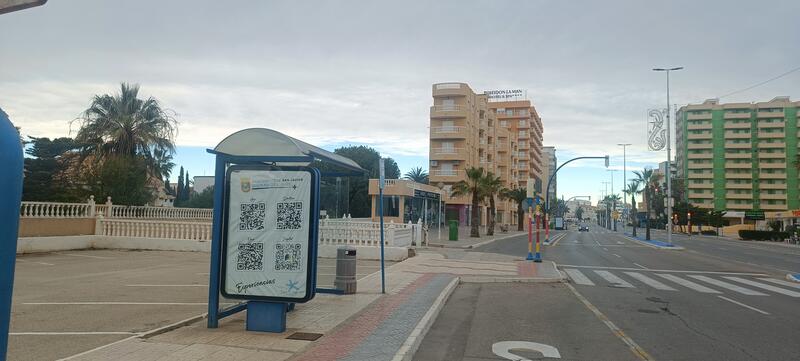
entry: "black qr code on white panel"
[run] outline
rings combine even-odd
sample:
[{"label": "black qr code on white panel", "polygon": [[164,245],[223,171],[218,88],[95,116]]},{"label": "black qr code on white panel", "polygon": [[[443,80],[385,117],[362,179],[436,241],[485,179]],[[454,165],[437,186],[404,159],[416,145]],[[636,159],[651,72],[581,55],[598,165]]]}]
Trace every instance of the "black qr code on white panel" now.
[{"label": "black qr code on white panel", "polygon": [[255,203],[241,203],[241,210],[239,226],[239,230],[244,231],[264,230],[266,215],[266,202],[257,202]]},{"label": "black qr code on white panel", "polygon": [[302,225],[303,202],[281,202],[277,204],[277,222],[276,229],[300,229]]},{"label": "black qr code on white panel", "polygon": [[264,247],[264,243],[243,243],[238,245],[237,268],[238,271],[263,271]]},{"label": "black qr code on white panel", "polygon": [[298,243],[279,243],[275,245],[275,271],[296,271],[300,270],[302,258],[301,252],[302,248],[302,245]]}]

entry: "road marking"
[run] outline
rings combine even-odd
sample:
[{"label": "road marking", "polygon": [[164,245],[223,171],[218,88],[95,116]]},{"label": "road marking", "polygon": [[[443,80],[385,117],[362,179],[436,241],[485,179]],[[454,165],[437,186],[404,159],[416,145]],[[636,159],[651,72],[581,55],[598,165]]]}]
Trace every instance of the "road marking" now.
[{"label": "road marking", "polygon": [[656,289],[662,290],[673,291],[677,291],[676,289],[669,286],[659,281],[646,276],[640,273],[634,272],[623,272],[628,275]]},{"label": "road marking", "polygon": [[719,294],[722,292],[720,292],[702,285],[682,278],[669,274],[657,274],[657,275],[673,282],[702,293]]},{"label": "road marking", "polygon": [[607,271],[601,270],[594,270],[594,272],[603,278],[610,283],[620,287],[629,288],[636,288],[632,284]]},{"label": "road marking", "polygon": [[625,343],[634,354],[636,356],[641,360],[646,361],[650,361],[654,359],[652,357],[634,341],[629,337],[618,327],[612,322],[598,309],[592,304],[571,285],[567,283],[565,284],[578,299],[599,319],[612,331],[612,333]]},{"label": "road marking", "polygon": [[518,361],[532,361],[517,355],[510,352],[510,350],[532,350],[541,354],[545,358],[561,358],[559,351],[555,347],[548,345],[539,343],[523,341],[503,341],[492,344],[492,352],[498,356],[509,360]]},{"label": "road marking", "polygon": [[140,333],[132,332],[10,332],[9,335],[16,336],[57,336],[80,335],[137,335]]},{"label": "road marking", "polygon": [[598,246],[603,246],[596,240],[594,240],[595,242]]},{"label": "road marking", "polygon": [[760,278],[760,280],[774,283],[782,285],[800,289],[800,283],[799,283],[788,281],[778,279],[766,278]]},{"label": "road marking", "polygon": [[745,304],[731,299],[723,296],[716,296],[722,299],[738,305],[755,311],[761,313],[765,315],[769,315],[769,313],[765,311],[759,309]]},{"label": "road marking", "polygon": [[619,258],[621,258],[621,256],[617,254],[612,254],[615,256]]},{"label": "road marking", "polygon": [[761,283],[754,281],[737,277],[732,277],[728,276],[723,278],[734,281],[749,285],[755,287],[782,294],[792,297],[800,297],[800,292],[793,291],[766,284]]},{"label": "road marking", "polygon": [[50,266],[54,266],[55,264],[43,262],[25,260],[18,258],[15,260],[20,263],[33,263],[37,264]]},{"label": "road marking", "polygon": [[635,265],[643,269],[648,269],[648,268],[637,263],[632,263]]},{"label": "road marking", "polygon": [[745,295],[760,296],[767,296],[766,294],[756,291],[741,287],[737,285],[722,281],[711,278],[706,276],[698,275],[688,275],[688,276],[708,283],[740,293]]},{"label": "road marking", "polygon": [[78,257],[90,258],[99,259],[113,259],[113,257],[106,257],[98,256],[86,255],[74,254],[60,253],[56,253],[56,254],[65,256]]},{"label": "road marking", "polygon": [[[749,276],[767,276],[767,274],[761,273],[748,273],[730,272],[708,271],[675,270],[667,269],[648,269],[648,271],[660,272],[681,273],[706,274],[736,275]],[[620,270],[641,271],[641,269],[636,268],[624,267],[602,266],[589,266],[579,265],[559,264],[560,267],[580,268],[603,269],[616,270]]]},{"label": "road marking", "polygon": [[608,251],[608,248],[603,247],[604,252],[605,251]]},{"label": "road marking", "polygon": [[564,270],[569,276],[576,284],[593,286],[595,285],[591,280],[578,270],[576,269],[566,269]]},{"label": "road marking", "polygon": [[128,287],[206,287],[209,285],[203,284],[129,284],[124,286]]},{"label": "road marking", "polygon": [[207,305],[207,302],[194,302],[196,303],[188,302],[30,302],[28,303],[21,303],[24,305],[188,305]]}]

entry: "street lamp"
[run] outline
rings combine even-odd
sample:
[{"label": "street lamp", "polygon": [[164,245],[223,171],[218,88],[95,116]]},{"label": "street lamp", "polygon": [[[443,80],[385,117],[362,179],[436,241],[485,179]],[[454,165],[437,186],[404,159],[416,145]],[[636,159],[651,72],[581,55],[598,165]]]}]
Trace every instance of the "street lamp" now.
[{"label": "street lamp", "polygon": [[[626,171],[626,147],[632,145],[629,143],[619,143],[618,146],[622,146],[623,148],[623,189],[627,186]],[[623,197],[623,207],[626,211],[627,213],[627,207],[625,197]],[[622,223],[623,230],[624,232],[625,226],[625,222]]]},{"label": "street lamp", "polygon": [[[670,116],[671,110],[670,106],[669,73],[673,71],[683,70],[683,67],[674,67],[672,68],[653,68],[652,71],[665,72],[666,74],[666,92],[667,96],[666,100],[667,108],[666,131],[667,135],[666,137],[667,155],[667,169],[665,177],[667,185],[667,214],[672,215],[672,190],[670,178],[671,168],[671,156],[670,125]],[[672,224],[669,224],[667,228],[667,239],[668,243],[672,244]]]}]

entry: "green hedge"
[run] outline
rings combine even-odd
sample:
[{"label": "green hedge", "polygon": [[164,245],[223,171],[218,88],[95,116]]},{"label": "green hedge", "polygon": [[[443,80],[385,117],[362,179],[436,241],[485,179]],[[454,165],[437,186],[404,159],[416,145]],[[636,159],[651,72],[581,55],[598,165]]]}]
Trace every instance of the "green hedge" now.
[{"label": "green hedge", "polygon": [[789,238],[789,232],[762,231],[752,230],[739,230],[739,237],[744,240],[769,241],[782,241]]},{"label": "green hedge", "polygon": [[705,235],[711,235],[716,236],[717,234],[718,233],[714,230],[704,230],[700,232],[702,233],[700,234]]}]

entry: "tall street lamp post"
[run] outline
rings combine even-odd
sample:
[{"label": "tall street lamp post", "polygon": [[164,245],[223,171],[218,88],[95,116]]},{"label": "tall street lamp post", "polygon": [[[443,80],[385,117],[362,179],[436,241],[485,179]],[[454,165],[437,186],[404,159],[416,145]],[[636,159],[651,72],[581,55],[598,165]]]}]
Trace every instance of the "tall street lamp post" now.
[{"label": "tall street lamp post", "polygon": [[[623,148],[623,188],[624,190],[626,186],[627,188],[626,169],[626,147],[632,145],[629,143],[621,143],[616,145],[624,147]],[[627,210],[627,207],[625,198],[623,195],[623,206],[624,210]],[[625,222],[623,221],[622,226],[624,232],[625,226]]]},{"label": "tall street lamp post", "polygon": [[618,170],[612,169],[607,169],[608,172],[611,172],[611,183],[610,181],[611,186],[612,206],[611,221],[613,225],[613,230],[617,232],[617,221],[613,216],[616,211],[616,195],[614,192],[614,173]]},{"label": "tall street lamp post", "polygon": [[[666,92],[667,96],[666,100],[667,108],[666,126],[667,168],[665,178],[667,185],[667,218],[671,220],[672,214],[672,190],[670,178],[671,168],[671,161],[670,120],[670,115],[671,111],[670,102],[669,73],[672,71],[677,71],[683,69],[683,67],[675,67],[671,68],[654,68],[653,71],[666,72]],[[672,244],[672,223],[668,220],[667,231],[667,239],[668,243]]]}]

